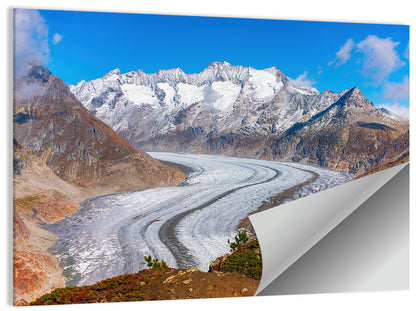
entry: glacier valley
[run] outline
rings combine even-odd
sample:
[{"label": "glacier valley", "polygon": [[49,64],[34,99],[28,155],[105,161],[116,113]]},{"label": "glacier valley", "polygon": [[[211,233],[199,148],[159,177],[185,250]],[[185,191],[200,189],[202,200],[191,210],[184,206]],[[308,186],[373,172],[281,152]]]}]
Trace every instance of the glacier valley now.
[{"label": "glacier valley", "polygon": [[211,261],[229,251],[227,240],[235,235],[239,222],[255,211],[265,200],[283,191],[302,183],[312,181],[302,188],[289,199],[295,199],[345,182],[355,176],[345,172],[325,169],[309,165],[212,155],[203,155],[153,152],[149,154],[154,158],[184,166],[189,169],[186,180],[180,186],[159,188],[96,197],[83,201],[81,210],[66,218],[45,228],[59,237],[57,245],[51,250],[60,260],[69,285],[89,285],[109,277],[136,272],[147,267],[143,256],[150,255],[165,260],[169,266],[176,268],[196,267],[203,271],[207,271]]}]

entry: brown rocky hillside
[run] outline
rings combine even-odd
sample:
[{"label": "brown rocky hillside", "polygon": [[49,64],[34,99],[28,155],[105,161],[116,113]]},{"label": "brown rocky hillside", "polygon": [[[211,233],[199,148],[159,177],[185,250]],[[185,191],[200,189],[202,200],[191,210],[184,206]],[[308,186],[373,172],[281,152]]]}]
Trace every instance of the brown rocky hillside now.
[{"label": "brown rocky hillside", "polygon": [[369,175],[392,167],[398,165],[409,162],[410,158],[409,153],[409,151],[405,152],[394,159],[383,163],[369,170],[364,173],[357,176],[356,178],[360,178]]}]

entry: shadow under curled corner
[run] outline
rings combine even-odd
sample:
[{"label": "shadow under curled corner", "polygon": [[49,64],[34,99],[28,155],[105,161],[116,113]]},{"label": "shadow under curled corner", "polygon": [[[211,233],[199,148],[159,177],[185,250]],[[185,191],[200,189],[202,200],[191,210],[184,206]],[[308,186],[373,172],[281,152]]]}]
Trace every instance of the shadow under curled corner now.
[{"label": "shadow under curled corner", "polygon": [[269,213],[261,212],[250,217],[259,239],[263,257],[263,276],[256,295],[279,295],[392,290],[404,290],[409,288],[409,164],[406,163],[347,183],[269,210]]}]

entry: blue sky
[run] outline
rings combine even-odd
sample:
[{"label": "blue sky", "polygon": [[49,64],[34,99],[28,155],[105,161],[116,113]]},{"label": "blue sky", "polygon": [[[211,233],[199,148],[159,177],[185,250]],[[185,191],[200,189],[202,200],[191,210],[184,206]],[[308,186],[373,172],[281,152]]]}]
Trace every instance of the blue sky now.
[{"label": "blue sky", "polygon": [[204,17],[80,12],[82,11],[17,10],[15,14],[15,60],[31,57],[41,61],[68,84],[74,84],[80,81],[98,78],[114,68],[119,68],[122,73],[141,69],[149,74],[162,69],[179,67],[186,73],[200,72],[213,61],[226,61],[233,65],[243,65],[261,69],[275,66],[290,78],[297,79],[306,86],[313,86],[321,92],[328,89],[337,92],[356,86],[376,105],[389,107],[399,113],[408,113],[409,99],[409,27],[404,25],[312,22]]}]

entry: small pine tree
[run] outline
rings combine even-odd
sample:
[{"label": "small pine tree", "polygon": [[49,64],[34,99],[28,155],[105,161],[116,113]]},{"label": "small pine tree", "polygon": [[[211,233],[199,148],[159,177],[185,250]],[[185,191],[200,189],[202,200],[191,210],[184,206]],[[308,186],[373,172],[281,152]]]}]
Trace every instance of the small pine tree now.
[{"label": "small pine tree", "polygon": [[234,237],[235,241],[233,242],[231,242],[229,238],[227,241],[228,245],[229,243],[230,249],[231,251],[235,251],[236,248],[240,245],[245,244],[249,241],[249,237],[246,231],[244,230],[240,231],[238,231],[237,235]]},{"label": "small pine tree", "polygon": [[148,267],[152,267],[153,266],[152,259],[151,255],[147,255],[149,256],[144,256],[144,258],[146,262]]},{"label": "small pine tree", "polygon": [[149,256],[144,256],[144,258],[146,262],[148,267],[152,267],[152,269],[157,269],[155,270],[162,269],[167,269],[168,267],[167,263],[163,260],[162,259],[160,263],[158,258],[152,259],[151,255],[147,255]]}]

